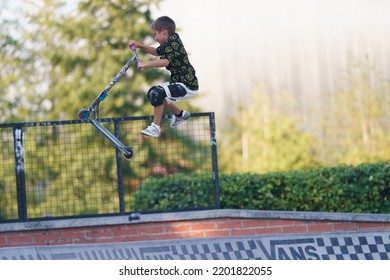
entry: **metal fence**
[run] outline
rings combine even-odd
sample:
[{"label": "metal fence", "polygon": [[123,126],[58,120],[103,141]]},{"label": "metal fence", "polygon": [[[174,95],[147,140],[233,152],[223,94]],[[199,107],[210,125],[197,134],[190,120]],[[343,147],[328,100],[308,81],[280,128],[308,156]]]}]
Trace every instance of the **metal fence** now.
[{"label": "metal fence", "polygon": [[[0,124],[0,222],[20,221],[108,215],[122,215],[137,212],[141,213],[150,212],[178,211],[211,208],[219,208],[219,188],[214,113],[194,113],[191,118],[176,129],[169,128],[169,115],[163,115],[162,134],[160,138],[143,137],[139,132],[151,123],[152,116],[98,119],[100,123],[108,129],[125,144],[134,148],[135,154],[133,160],[126,160],[114,146],[86,120]],[[200,178],[198,184],[194,178]]]}]

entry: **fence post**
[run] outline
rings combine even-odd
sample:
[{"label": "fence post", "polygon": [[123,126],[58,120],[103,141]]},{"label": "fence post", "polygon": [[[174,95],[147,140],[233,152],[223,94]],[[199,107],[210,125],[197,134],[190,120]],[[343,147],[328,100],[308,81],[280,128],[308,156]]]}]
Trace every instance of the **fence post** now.
[{"label": "fence post", "polygon": [[220,210],[220,185],[219,178],[218,165],[217,150],[216,129],[215,119],[215,115],[212,111],[210,114],[210,131],[211,143],[212,163],[212,167],[215,195],[215,207]]},{"label": "fence post", "polygon": [[[120,214],[124,214],[125,212],[124,191],[123,181],[122,154],[120,150],[116,148],[116,152],[117,172],[118,191],[119,201],[119,210]],[[120,138],[120,131],[119,122],[118,120],[114,120],[114,134],[119,140]]]},{"label": "fence post", "polygon": [[17,194],[18,210],[18,216],[19,220],[23,221],[27,221],[27,205],[26,190],[25,177],[24,158],[23,135],[23,130],[21,126],[16,126],[18,127],[13,127],[14,141],[15,164]]}]

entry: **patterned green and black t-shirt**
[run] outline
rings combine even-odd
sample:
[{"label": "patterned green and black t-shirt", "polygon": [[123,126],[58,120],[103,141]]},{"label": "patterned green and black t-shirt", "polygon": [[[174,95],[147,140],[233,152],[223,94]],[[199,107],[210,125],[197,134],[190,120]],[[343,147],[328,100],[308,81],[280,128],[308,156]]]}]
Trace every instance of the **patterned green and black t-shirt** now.
[{"label": "patterned green and black t-shirt", "polygon": [[180,82],[186,85],[189,89],[194,90],[198,90],[199,86],[195,71],[189,60],[187,53],[181,40],[178,34],[174,33],[175,34],[170,35],[167,42],[161,45],[157,49],[157,53],[161,59],[168,59],[170,62],[166,68],[168,70],[171,72],[171,82]]}]

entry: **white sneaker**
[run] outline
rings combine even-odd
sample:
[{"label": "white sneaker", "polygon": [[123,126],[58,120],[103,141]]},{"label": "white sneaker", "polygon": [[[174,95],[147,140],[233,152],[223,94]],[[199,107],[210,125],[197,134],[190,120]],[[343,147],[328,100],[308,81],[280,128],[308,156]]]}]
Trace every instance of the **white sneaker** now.
[{"label": "white sneaker", "polygon": [[189,119],[191,115],[189,112],[183,110],[182,115],[181,117],[176,117],[178,116],[173,115],[172,121],[170,125],[171,128],[175,128],[183,122]]},{"label": "white sneaker", "polygon": [[141,131],[141,134],[152,137],[156,137],[156,138],[160,137],[160,127],[152,123],[151,125],[146,128],[146,129]]}]

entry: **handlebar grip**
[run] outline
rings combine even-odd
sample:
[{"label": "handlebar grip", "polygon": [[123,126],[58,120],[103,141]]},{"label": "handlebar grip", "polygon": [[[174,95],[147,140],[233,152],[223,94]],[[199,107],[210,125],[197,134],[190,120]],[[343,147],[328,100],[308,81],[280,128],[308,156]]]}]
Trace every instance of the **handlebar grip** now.
[{"label": "handlebar grip", "polygon": [[136,46],[135,45],[131,45],[130,47],[133,52],[136,56],[137,60],[137,62],[140,62],[141,61],[139,57],[138,56],[137,52],[136,51]]}]

